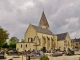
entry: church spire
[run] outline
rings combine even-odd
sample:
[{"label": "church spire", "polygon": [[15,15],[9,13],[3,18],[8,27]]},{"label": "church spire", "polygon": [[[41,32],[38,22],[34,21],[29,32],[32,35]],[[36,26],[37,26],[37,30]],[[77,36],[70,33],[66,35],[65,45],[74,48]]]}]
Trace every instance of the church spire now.
[{"label": "church spire", "polygon": [[44,12],[43,10],[42,15],[39,23],[39,27],[43,27],[43,26],[47,28],[49,28],[49,25]]}]

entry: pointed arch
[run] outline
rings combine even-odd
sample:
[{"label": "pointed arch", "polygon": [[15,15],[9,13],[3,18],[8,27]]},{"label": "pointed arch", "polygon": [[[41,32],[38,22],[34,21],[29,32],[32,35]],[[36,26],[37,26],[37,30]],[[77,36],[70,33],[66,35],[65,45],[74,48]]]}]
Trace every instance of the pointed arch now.
[{"label": "pointed arch", "polygon": [[[37,40],[38,41],[33,43],[36,43],[34,44],[41,45],[41,42],[39,37],[37,36],[35,36],[33,40],[33,41]],[[38,42],[38,43],[37,44],[37,42]]]},{"label": "pointed arch", "polygon": [[44,44],[46,44],[46,39],[43,35],[42,37],[44,41]]}]

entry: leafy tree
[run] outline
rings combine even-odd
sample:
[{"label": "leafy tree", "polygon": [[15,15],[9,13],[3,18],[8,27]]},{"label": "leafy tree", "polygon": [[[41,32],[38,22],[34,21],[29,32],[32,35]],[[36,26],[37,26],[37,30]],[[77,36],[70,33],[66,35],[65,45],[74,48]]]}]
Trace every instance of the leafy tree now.
[{"label": "leafy tree", "polygon": [[10,38],[9,43],[10,47],[15,48],[16,48],[16,43],[20,41],[19,40],[17,37],[11,37],[11,40]]},{"label": "leafy tree", "polygon": [[23,39],[21,39],[21,42],[25,42],[25,40]]},{"label": "leafy tree", "polygon": [[16,48],[16,43],[11,42],[9,46],[9,47]]},{"label": "leafy tree", "polygon": [[16,37],[11,37],[11,40],[10,38],[9,43],[15,43],[19,42],[19,39]]},{"label": "leafy tree", "polygon": [[7,31],[0,27],[0,49],[4,43],[5,43],[9,36],[9,33],[8,35]]},{"label": "leafy tree", "polygon": [[2,47],[3,48],[9,48],[9,47],[8,43],[4,43]]}]

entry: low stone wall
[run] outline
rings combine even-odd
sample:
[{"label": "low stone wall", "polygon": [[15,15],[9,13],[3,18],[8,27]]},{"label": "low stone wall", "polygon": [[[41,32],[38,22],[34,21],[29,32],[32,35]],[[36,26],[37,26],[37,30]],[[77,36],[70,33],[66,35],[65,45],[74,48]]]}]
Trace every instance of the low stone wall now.
[{"label": "low stone wall", "polygon": [[38,58],[34,59],[29,59],[32,60],[41,60]]}]

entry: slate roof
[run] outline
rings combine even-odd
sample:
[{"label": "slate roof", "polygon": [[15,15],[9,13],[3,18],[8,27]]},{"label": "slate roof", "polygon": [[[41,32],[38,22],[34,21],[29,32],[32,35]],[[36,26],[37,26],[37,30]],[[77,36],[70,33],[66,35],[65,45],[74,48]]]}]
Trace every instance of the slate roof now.
[{"label": "slate roof", "polygon": [[67,31],[66,33],[56,34],[58,41],[61,40],[65,40],[67,35]]},{"label": "slate roof", "polygon": [[49,26],[48,22],[44,13],[44,11],[43,11],[39,24],[39,26],[48,26],[49,28]]},{"label": "slate roof", "polygon": [[31,26],[38,32],[47,34],[52,35],[54,34],[49,30],[43,28],[33,25]]},{"label": "slate roof", "polygon": [[75,42],[80,42],[80,38],[76,39],[77,38],[73,39],[70,39]]}]

